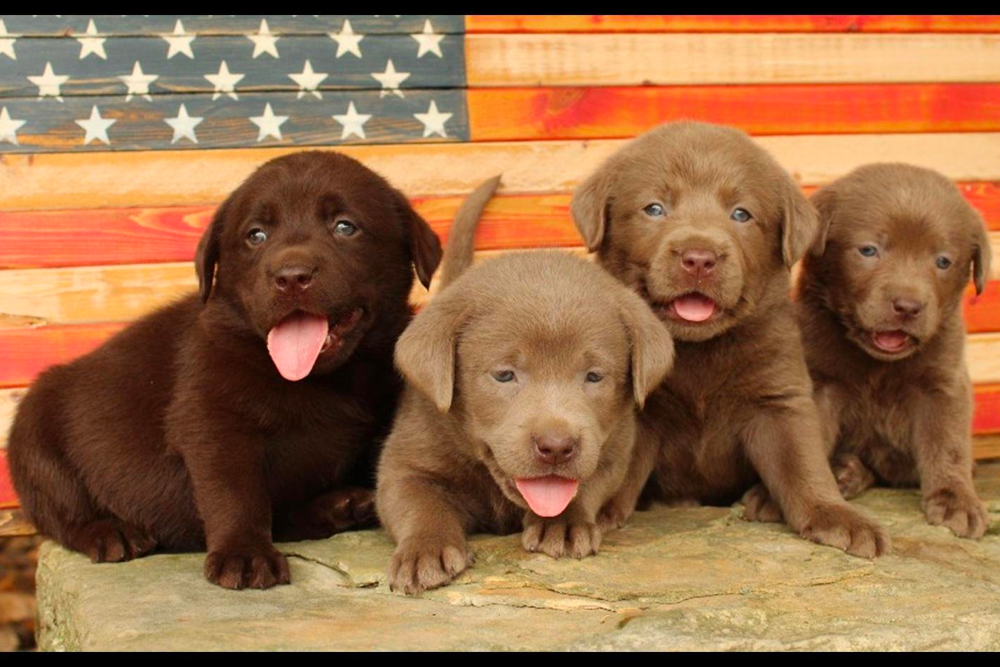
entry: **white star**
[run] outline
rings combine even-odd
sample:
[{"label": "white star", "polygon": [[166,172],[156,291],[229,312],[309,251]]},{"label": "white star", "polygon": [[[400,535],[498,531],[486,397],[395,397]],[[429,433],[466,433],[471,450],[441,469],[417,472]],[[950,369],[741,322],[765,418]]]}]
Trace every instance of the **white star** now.
[{"label": "white star", "polygon": [[247,38],[255,44],[252,57],[255,59],[264,52],[276,58],[280,58],[276,47],[276,43],[279,37],[271,34],[266,19],[262,19],[259,31],[256,35],[247,35]]},{"label": "white star", "polygon": [[55,75],[50,62],[47,61],[43,75],[39,76],[31,76],[27,77],[31,82],[39,88],[38,99],[48,96],[54,97],[62,103],[63,99],[59,88],[71,78],[65,75],[59,76]]},{"label": "white star", "polygon": [[304,66],[303,72],[299,74],[293,74],[287,75],[292,79],[301,87],[296,98],[300,99],[308,92],[318,99],[322,99],[322,94],[317,89],[320,83],[328,77],[328,73],[317,73],[313,71],[310,60],[306,60]]},{"label": "white star", "polygon": [[246,75],[230,73],[226,61],[222,60],[218,74],[210,75],[205,75],[206,79],[214,85],[214,92],[212,100],[215,100],[224,94],[235,100],[238,100],[238,96],[235,91],[235,85]]},{"label": "white star", "polygon": [[338,43],[336,57],[339,58],[346,53],[351,53],[360,59],[362,55],[359,44],[364,36],[353,32],[351,25],[349,20],[345,20],[340,33],[328,33],[329,37]]},{"label": "white star", "polygon": [[425,138],[438,133],[441,137],[448,138],[444,126],[447,121],[452,117],[453,113],[440,113],[434,100],[432,100],[427,112],[422,114],[418,113],[413,115],[424,125],[423,137]]},{"label": "white star", "polygon": [[282,136],[280,126],[288,120],[288,116],[274,115],[270,103],[267,103],[263,115],[255,117],[250,117],[249,120],[259,127],[259,131],[257,141],[259,142],[268,137],[272,137],[282,141]]},{"label": "white star", "polygon": [[141,96],[148,101],[152,101],[152,97],[149,93],[149,85],[160,77],[158,75],[144,74],[142,70],[140,62],[136,60],[132,73],[128,75],[117,77],[126,84],[127,88],[126,102],[130,101],[136,95]]},{"label": "white star", "polygon": [[194,60],[194,55],[191,46],[191,44],[197,35],[186,33],[181,20],[177,19],[173,33],[159,35],[169,44],[167,59],[170,59],[178,54],[183,54]]},{"label": "white star", "polygon": [[171,143],[175,143],[184,137],[197,144],[198,140],[195,133],[195,127],[202,122],[203,117],[193,117],[189,116],[185,105],[181,104],[178,111],[178,115],[173,118],[164,118],[164,120],[174,131],[173,137]]},{"label": "white star", "polygon": [[434,53],[437,57],[442,58],[443,56],[440,48],[440,44],[445,35],[435,34],[430,19],[425,21],[423,32],[411,35],[419,44],[417,57],[420,58],[427,53]]},{"label": "white star", "polygon": [[346,114],[339,115],[335,114],[332,117],[343,126],[342,131],[341,140],[348,138],[353,134],[356,135],[362,139],[366,138],[363,126],[372,116],[371,114],[358,114],[353,101],[351,101]]},{"label": "white star", "polygon": [[4,21],[0,18],[0,54],[5,55],[11,59],[16,61],[16,55],[14,49],[14,44],[18,35],[12,35],[8,34]]},{"label": "white star", "polygon": [[109,146],[111,144],[107,134],[108,128],[117,121],[114,119],[105,119],[101,117],[97,106],[93,106],[90,118],[86,120],[75,120],[76,123],[86,131],[86,135],[84,139],[84,145],[88,144],[94,140],[98,140]]},{"label": "white star", "polygon": [[386,70],[382,73],[372,73],[371,76],[381,83],[382,87],[380,94],[380,98],[390,93],[394,94],[400,97],[404,97],[403,93],[399,90],[399,85],[409,77],[410,73],[401,72],[397,73],[390,58],[387,63]]},{"label": "white star", "polygon": [[9,115],[7,107],[3,107],[0,111],[0,141],[9,142],[18,145],[16,133],[19,128],[24,125],[26,121],[22,120],[13,120]]},{"label": "white star", "polygon": [[94,20],[90,19],[86,32],[87,36],[75,38],[81,44],[80,61],[92,53],[102,59],[107,60],[107,56],[104,47],[105,38],[97,36],[98,32]]}]

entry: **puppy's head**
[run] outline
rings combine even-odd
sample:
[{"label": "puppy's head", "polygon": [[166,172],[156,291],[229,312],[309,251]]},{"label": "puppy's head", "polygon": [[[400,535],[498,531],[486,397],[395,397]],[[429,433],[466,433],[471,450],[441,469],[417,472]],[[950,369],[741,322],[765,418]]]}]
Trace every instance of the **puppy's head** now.
[{"label": "puppy's head", "polygon": [[807,289],[818,290],[823,303],[840,317],[849,338],[874,358],[888,362],[912,355],[935,335],[945,318],[957,317],[962,295],[971,273],[978,293],[983,290],[990,273],[991,247],[981,217],[947,178],[930,170],[902,164],[876,164],[864,166],[813,194],[825,230],[805,260],[804,273],[809,275]]},{"label": "puppy's head", "polygon": [[261,166],[220,206],[199,245],[196,258],[202,300],[228,307],[238,324],[262,340],[281,375],[290,380],[326,373],[342,364],[369,335],[380,335],[379,316],[398,318],[406,305],[414,267],[426,287],[442,253],[437,236],[402,196],[382,178],[350,157],[330,152],[305,152],[278,158]]},{"label": "puppy's head", "polygon": [[683,121],[662,126],[636,139],[614,155],[573,194],[572,216],[590,251],[599,251],[604,266],[646,297],[676,339],[701,342],[720,334],[754,312],[775,278],[786,272],[806,250],[818,228],[816,213],[789,176],[769,155],[736,129]]},{"label": "puppy's head", "polygon": [[620,429],[634,429],[634,405],[640,405],[673,365],[672,339],[643,301],[592,263],[559,253],[523,253],[504,256],[472,269],[438,295],[402,335],[396,349],[396,363],[409,382],[431,399],[440,411],[450,413],[467,435],[475,456],[485,464],[510,500],[545,517],[560,514],[578,488],[613,456],[611,441],[621,444]]}]

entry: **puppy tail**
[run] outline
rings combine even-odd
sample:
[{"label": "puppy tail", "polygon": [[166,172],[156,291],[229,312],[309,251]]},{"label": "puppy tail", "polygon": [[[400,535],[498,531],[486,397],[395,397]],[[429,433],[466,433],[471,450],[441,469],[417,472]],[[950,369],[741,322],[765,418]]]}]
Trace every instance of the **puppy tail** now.
[{"label": "puppy tail", "polygon": [[474,240],[479,220],[483,210],[493,195],[502,177],[498,175],[482,184],[466,198],[455,216],[449,233],[442,264],[440,287],[444,288],[460,276],[472,263],[474,248]]}]

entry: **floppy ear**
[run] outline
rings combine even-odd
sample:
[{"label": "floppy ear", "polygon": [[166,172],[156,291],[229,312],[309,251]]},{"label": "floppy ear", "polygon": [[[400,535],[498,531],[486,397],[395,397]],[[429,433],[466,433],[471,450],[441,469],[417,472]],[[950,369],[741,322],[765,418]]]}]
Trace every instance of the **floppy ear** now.
[{"label": "floppy ear", "polygon": [[818,213],[819,228],[809,249],[809,254],[819,257],[824,255],[830,226],[837,200],[836,190],[830,185],[815,192],[809,200]]},{"label": "floppy ear", "polygon": [[208,300],[212,290],[216,266],[218,262],[221,231],[230,206],[230,200],[228,199],[219,206],[213,216],[212,220],[199,241],[196,252],[195,262],[196,270],[199,281],[199,288],[201,299],[204,303]]},{"label": "floppy ear", "polygon": [[786,189],[783,217],[781,225],[782,253],[785,266],[790,269],[810,248],[825,247],[826,230],[821,223],[819,214],[814,206],[801,192],[797,185],[788,178]]},{"label": "floppy ear", "polygon": [[989,238],[986,232],[985,225],[977,212],[976,217],[977,227],[973,249],[972,267],[974,283],[977,295],[982,294],[991,275],[992,250]]},{"label": "floppy ear", "polygon": [[629,334],[631,346],[631,370],[635,402],[641,410],[647,396],[657,387],[673,367],[674,355],[674,345],[673,340],[666,327],[655,315],[647,303],[637,295],[625,289],[621,305],[622,317]]},{"label": "floppy ear", "polygon": [[432,400],[439,411],[447,412],[451,406],[454,388],[456,348],[459,330],[466,317],[466,310],[462,304],[444,294],[437,297],[416,316],[398,340],[395,350],[395,363],[407,381]]},{"label": "floppy ear", "polygon": [[577,228],[585,242],[588,252],[594,252],[600,248],[603,241],[607,223],[607,209],[610,202],[610,165],[603,165],[574,191],[570,205],[571,213]]},{"label": "floppy ear", "polygon": [[406,197],[399,193],[401,212],[408,229],[411,258],[415,267],[417,275],[421,283],[425,288],[429,288],[431,280],[442,258],[442,250],[440,239],[425,220],[414,210]]}]

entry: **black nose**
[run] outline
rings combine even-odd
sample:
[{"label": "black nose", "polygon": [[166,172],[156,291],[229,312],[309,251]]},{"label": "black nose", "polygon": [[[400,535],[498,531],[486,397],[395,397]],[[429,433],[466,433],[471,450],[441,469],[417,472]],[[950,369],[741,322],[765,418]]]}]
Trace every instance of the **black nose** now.
[{"label": "black nose", "polygon": [[302,266],[288,266],[278,270],[274,279],[274,283],[277,290],[286,294],[299,294],[309,288],[316,270]]},{"label": "black nose", "polygon": [[922,311],[924,304],[915,300],[902,298],[897,298],[892,301],[893,309],[896,315],[907,318],[911,318],[916,316]]},{"label": "black nose", "polygon": [[578,443],[578,439],[563,433],[555,433],[551,432],[532,437],[537,455],[542,461],[548,464],[559,464],[567,462],[575,455]]},{"label": "black nose", "polygon": [[685,271],[692,275],[699,277],[712,273],[718,261],[717,253],[707,250],[694,249],[684,251],[681,257],[681,262]]}]

